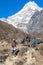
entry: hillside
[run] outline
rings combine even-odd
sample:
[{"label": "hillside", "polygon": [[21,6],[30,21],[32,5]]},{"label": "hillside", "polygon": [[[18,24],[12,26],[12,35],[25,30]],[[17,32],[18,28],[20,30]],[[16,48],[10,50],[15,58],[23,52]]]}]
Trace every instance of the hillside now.
[{"label": "hillside", "polygon": [[3,40],[4,39],[9,41],[13,39],[14,37],[16,39],[18,37],[25,37],[26,34],[22,32],[18,29],[17,29],[11,25],[2,21],[0,21],[0,40]]},{"label": "hillside", "polygon": [[[19,29],[17,29],[10,24],[4,22],[6,22],[0,21],[0,65],[3,65],[4,64],[4,65],[43,65],[43,44],[37,45],[36,47],[33,48],[33,47],[28,47],[28,46],[25,46],[24,42],[23,44],[20,44],[21,40],[23,40],[27,36],[27,34],[19,30]],[[19,43],[19,44],[17,44],[17,47],[16,48],[19,49],[19,52],[18,55],[16,56],[12,54],[12,49],[14,49],[11,47],[11,44],[9,42],[11,42],[15,38],[16,40],[20,40],[17,43]],[[38,38],[39,37],[40,38],[41,35],[43,37],[42,35],[43,35],[43,33],[41,33],[39,35],[37,34],[36,38]],[[30,36],[32,39],[34,36],[32,34],[30,35],[28,34],[28,36]],[[8,56],[6,57],[6,60],[4,56]],[[30,44],[31,44],[31,41],[30,41]],[[3,56],[1,57],[1,56]],[[1,60],[1,59],[3,59]],[[25,42],[26,43],[26,42]],[[4,59],[5,59],[5,60]],[[1,62],[2,61],[2,62]]]}]

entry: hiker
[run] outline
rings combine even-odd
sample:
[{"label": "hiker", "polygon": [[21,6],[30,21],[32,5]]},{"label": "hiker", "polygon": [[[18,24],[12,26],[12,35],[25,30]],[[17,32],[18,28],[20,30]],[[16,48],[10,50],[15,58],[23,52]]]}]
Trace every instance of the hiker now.
[{"label": "hiker", "polygon": [[13,48],[17,46],[15,45],[17,44],[14,38],[11,44],[11,45]]},{"label": "hiker", "polygon": [[16,47],[16,43],[17,44],[14,38],[12,43],[13,44],[11,44],[13,48],[12,53],[12,54],[17,55],[19,51]]},{"label": "hiker", "polygon": [[25,40],[25,44],[23,45],[30,47],[30,42],[29,44],[30,40],[30,37],[28,36],[26,36]]},{"label": "hiker", "polygon": [[12,50],[12,54],[17,55],[19,51],[19,50],[15,48]]},{"label": "hiker", "polygon": [[28,42],[30,42],[30,37],[28,36],[27,35],[25,40]]},{"label": "hiker", "polygon": [[37,43],[37,40],[36,39],[32,39],[32,46],[34,46],[35,47]]}]

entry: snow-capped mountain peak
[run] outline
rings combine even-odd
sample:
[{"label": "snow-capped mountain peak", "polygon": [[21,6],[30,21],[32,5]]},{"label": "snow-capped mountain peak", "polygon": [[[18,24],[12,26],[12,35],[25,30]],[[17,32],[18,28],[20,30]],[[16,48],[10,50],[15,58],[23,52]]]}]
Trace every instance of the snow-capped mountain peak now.
[{"label": "snow-capped mountain peak", "polygon": [[7,22],[8,20],[10,24],[11,24],[17,28],[21,29],[25,31],[27,30],[27,29],[26,25],[30,22],[29,21],[33,15],[36,11],[39,11],[43,8],[41,8],[33,1],[29,1],[31,2],[26,3],[22,10],[17,13],[16,14],[9,17],[8,16]]},{"label": "snow-capped mountain peak", "polygon": [[40,10],[40,7],[33,1],[31,1],[27,3],[24,7],[24,8],[29,7],[34,10],[36,9]]},{"label": "snow-capped mountain peak", "polygon": [[[10,16],[7,18],[7,21],[9,24],[11,24],[17,28],[19,28],[20,30],[23,30],[24,32],[27,32],[28,25],[27,24],[29,24],[30,27],[31,29],[31,24],[34,24],[32,23],[33,21],[31,21],[33,19],[34,20],[32,17],[34,17],[34,13],[36,17],[38,13],[38,15],[41,15],[39,14],[41,10],[43,10],[42,8],[39,7],[34,1],[31,1],[25,4],[24,7],[17,13],[11,16]],[[34,21],[35,23],[36,21]],[[38,23],[39,21],[37,23]],[[43,12],[43,11],[42,11]],[[32,18],[32,19],[31,19]],[[31,21],[31,22],[30,21]]]}]

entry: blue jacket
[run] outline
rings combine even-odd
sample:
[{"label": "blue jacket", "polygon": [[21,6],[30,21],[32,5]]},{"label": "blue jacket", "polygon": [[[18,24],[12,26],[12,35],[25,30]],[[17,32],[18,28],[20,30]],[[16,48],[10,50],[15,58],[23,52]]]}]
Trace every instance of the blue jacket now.
[{"label": "blue jacket", "polygon": [[37,44],[37,40],[35,39],[33,39],[32,42],[33,45]]}]

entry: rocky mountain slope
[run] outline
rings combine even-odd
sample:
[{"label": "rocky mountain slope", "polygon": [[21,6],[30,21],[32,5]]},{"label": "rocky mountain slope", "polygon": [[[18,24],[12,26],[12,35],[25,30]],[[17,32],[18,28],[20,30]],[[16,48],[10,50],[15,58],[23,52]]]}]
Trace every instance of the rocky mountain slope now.
[{"label": "rocky mountain slope", "polygon": [[13,38],[17,39],[15,38],[23,37],[21,38],[25,37],[26,34],[22,32],[18,29],[17,29],[13,26],[2,21],[0,21],[0,40],[4,40],[9,41],[13,39]]},{"label": "rocky mountain slope", "polygon": [[35,12],[31,18],[28,24],[27,25],[27,31],[31,33],[31,32],[37,34],[35,33],[39,33],[43,32],[43,10],[39,11],[41,12],[37,11]]}]

